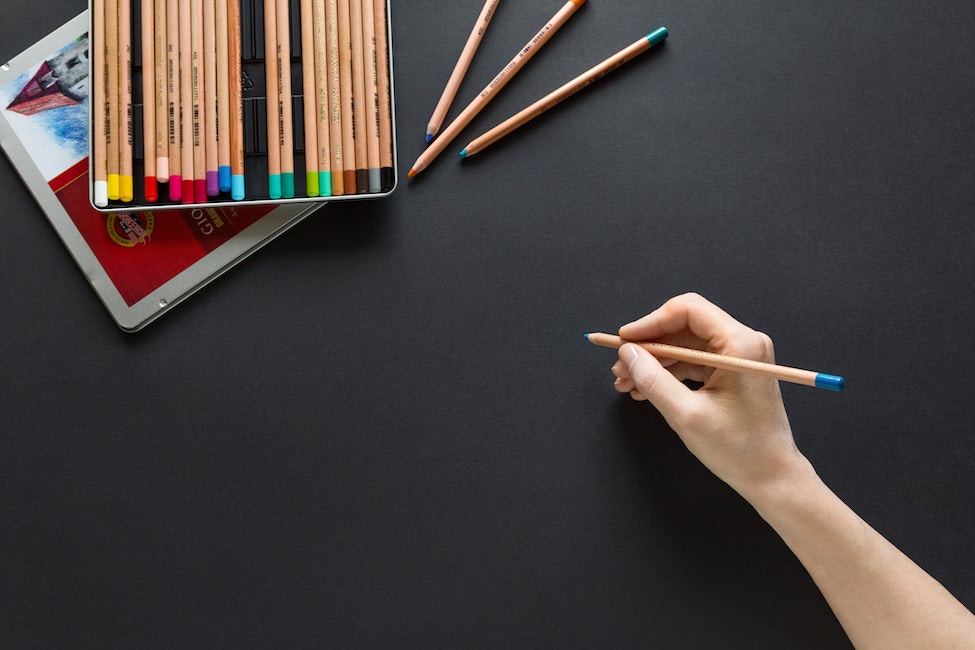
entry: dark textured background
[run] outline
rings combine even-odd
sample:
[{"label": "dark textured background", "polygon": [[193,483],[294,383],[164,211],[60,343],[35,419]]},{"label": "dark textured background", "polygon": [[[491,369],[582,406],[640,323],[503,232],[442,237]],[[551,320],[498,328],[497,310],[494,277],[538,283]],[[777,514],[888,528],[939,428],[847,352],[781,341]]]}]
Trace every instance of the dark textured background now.
[{"label": "dark textured background", "polygon": [[[706,2],[592,0],[479,119],[456,147],[660,23],[672,29],[670,42],[467,165],[448,157],[386,202],[327,208],[142,334],[127,337],[116,329],[5,160],[0,163],[1,237],[0,630],[6,646],[215,647],[343,645],[817,648],[847,646],[842,631],[803,569],[753,511],[690,456],[649,407],[618,398],[611,388],[611,353],[586,347],[583,331],[612,328],[681,291],[696,289],[775,338],[781,362],[847,374],[850,390],[841,396],[790,386],[783,389],[799,445],[841,497],[963,600],[975,608],[975,421],[973,369],[975,153],[975,7],[968,1],[829,0]],[[401,171],[420,153],[426,123],[481,2],[394,1]],[[458,102],[466,103],[560,5],[550,1],[503,3]],[[2,56],[18,53],[84,8],[80,0],[6,0],[0,30]]]}]

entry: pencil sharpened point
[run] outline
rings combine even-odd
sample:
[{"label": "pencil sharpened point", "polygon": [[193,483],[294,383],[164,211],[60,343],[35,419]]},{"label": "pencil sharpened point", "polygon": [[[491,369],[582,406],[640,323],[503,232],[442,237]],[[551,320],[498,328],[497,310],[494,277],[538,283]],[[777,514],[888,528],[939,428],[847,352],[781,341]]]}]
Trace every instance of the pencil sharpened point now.
[{"label": "pencil sharpened point", "polygon": [[464,159],[465,158],[468,156],[468,153],[466,148],[459,152],[459,154],[460,158]]},{"label": "pencil sharpened point", "polygon": [[585,333],[584,336],[585,339],[588,343],[590,335],[589,333]]},{"label": "pencil sharpened point", "polygon": [[433,141],[434,137],[435,136],[431,133],[427,133],[425,136],[425,142],[429,144]]},{"label": "pencil sharpened point", "polygon": [[407,174],[408,178],[412,178],[416,176],[418,172],[414,169],[416,168],[411,168]]}]

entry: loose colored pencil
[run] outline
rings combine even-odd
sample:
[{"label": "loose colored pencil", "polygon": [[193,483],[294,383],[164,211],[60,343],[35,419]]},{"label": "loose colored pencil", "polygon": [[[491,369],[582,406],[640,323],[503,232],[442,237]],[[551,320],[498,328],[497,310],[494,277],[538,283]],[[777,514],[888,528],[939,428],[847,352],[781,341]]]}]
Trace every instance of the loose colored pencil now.
[{"label": "loose colored pencil", "polygon": [[120,170],[119,183],[120,200],[127,203],[132,201],[134,197],[133,172],[134,122],[134,108],[132,94],[132,21],[130,0],[119,0],[119,48],[120,62],[119,67],[120,117],[123,121],[120,145]]},{"label": "loose colored pencil", "polygon": [[230,148],[231,162],[231,195],[234,200],[243,200],[246,195],[244,172],[244,146],[242,96],[241,25],[239,0],[226,0],[228,4],[229,54],[230,99],[229,103],[231,130]]},{"label": "loose colored pencil", "polygon": [[170,177],[169,188],[169,199],[174,202],[181,202],[183,194],[183,179],[184,167],[182,151],[183,147],[182,118],[182,96],[180,66],[180,0],[166,0],[167,19],[166,74],[166,81],[168,105],[167,111]]},{"label": "loose colored pencil", "polygon": [[353,111],[353,129],[355,144],[356,176],[355,190],[346,187],[346,194],[363,193],[368,192],[368,142],[366,130],[366,94],[362,12],[363,0],[350,0],[350,20],[352,51]]},{"label": "loose colored pencil", "polygon": [[153,0],[151,4],[154,15],[153,54],[152,66],[155,79],[155,94],[150,99],[144,90],[144,101],[154,101],[155,123],[155,152],[145,152],[146,156],[156,155],[156,176],[159,183],[168,183],[170,174],[169,167],[168,83],[167,76],[167,11],[166,0]]},{"label": "loose colored pencil", "polygon": [[310,197],[319,197],[320,190],[317,135],[318,137],[317,104],[315,73],[315,52],[313,0],[301,0],[300,7],[301,32],[302,38],[301,52],[303,87],[304,121],[304,145],[306,180],[306,194]]},{"label": "loose colored pencil", "polygon": [[315,72],[314,98],[316,121],[316,141],[318,149],[319,184],[319,195],[328,197],[334,194],[333,170],[331,165],[330,122],[328,99],[328,56],[326,0],[313,0],[313,29]]},{"label": "loose colored pencil", "polygon": [[[343,159],[342,169],[333,172],[342,176],[341,182],[338,187],[342,188],[342,193],[355,193],[356,185],[356,157],[354,132],[352,64],[351,20],[350,0],[338,0],[337,5],[339,41],[339,56],[341,115],[341,128]],[[333,181],[333,191],[338,186]]]},{"label": "loose colored pencil", "polygon": [[228,10],[227,0],[216,0],[215,12],[216,16],[217,62],[217,104],[218,114],[216,131],[218,140],[218,190],[222,193],[230,193],[232,188],[231,155],[230,100]]},{"label": "loose colored pencil", "polygon": [[[646,350],[656,357],[734,372],[760,375],[783,381],[839,392],[843,390],[845,383],[844,377],[794,368],[768,363],[717,354],[705,351],[651,342],[633,342]],[[628,342],[615,335],[600,333],[590,333],[585,336],[594,345],[606,348],[617,349]]]},{"label": "loose colored pencil", "polygon": [[266,88],[267,149],[269,182],[269,198],[280,199],[282,195],[281,164],[282,126],[280,116],[277,49],[276,4],[278,0],[264,0],[264,21]]},{"label": "loose colored pencil", "polygon": [[144,164],[144,192],[146,201],[153,203],[158,200],[156,143],[155,85],[155,31],[154,27],[155,13],[153,0],[141,0],[141,29],[143,84],[143,132]]},{"label": "loose colored pencil", "polygon": [[366,117],[368,188],[369,193],[381,193],[379,121],[378,56],[376,43],[377,37],[375,25],[375,17],[374,0],[363,0],[363,32],[365,67]]},{"label": "loose colored pencil", "polygon": [[479,16],[441,96],[428,125],[426,135],[426,142],[430,143],[438,133],[464,79],[487,30],[494,16],[500,0],[487,0],[484,5]]},{"label": "loose colored pencil", "polygon": [[408,173],[408,177],[414,177],[428,167],[460,133],[490,102],[576,12],[586,0],[569,0],[556,14],[514,58],[474,100],[436,139],[421,155]]},{"label": "loose colored pencil", "polygon": [[333,172],[331,178],[331,195],[341,195],[345,193],[344,180],[342,172],[344,164],[344,155],[342,125],[342,108],[340,58],[339,52],[340,46],[338,21],[338,0],[326,0],[327,38],[328,52],[327,56],[328,72],[329,132],[330,139],[331,161],[330,165]]},{"label": "loose colored pencil", "polygon": [[392,146],[392,127],[391,90],[389,66],[389,42],[387,8],[387,0],[375,0],[374,4],[377,39],[377,59],[379,95],[379,118],[381,191],[388,191],[392,189],[394,181]]},{"label": "loose colored pencil", "polygon": [[204,0],[204,46],[203,50],[204,78],[203,90],[206,128],[205,133],[206,187],[207,196],[214,197],[220,194],[219,186],[218,117],[217,96],[218,92],[217,63],[216,0]]},{"label": "loose colored pencil", "polygon": [[120,160],[121,150],[119,72],[120,64],[119,41],[119,0],[105,0],[105,35],[107,68],[106,91],[106,108],[108,127],[106,134],[107,168],[107,194],[110,201],[120,200]]},{"label": "loose colored pencil", "polygon": [[205,63],[205,51],[204,0],[192,0],[191,71],[192,117],[194,174],[194,198],[196,203],[204,203],[208,201],[207,184],[207,119],[205,103],[205,88],[209,81],[206,76]]},{"label": "loose colored pencil", "polygon": [[463,158],[475,155],[536,118],[557,105],[648,50],[653,46],[664,41],[668,35],[667,28],[661,27],[576,78],[523,110],[468,144],[459,154]]},{"label": "loose colored pencil", "polygon": [[182,184],[181,199],[182,204],[190,204],[194,202],[195,192],[194,129],[193,73],[192,40],[192,0],[179,0],[179,89],[180,107],[181,177]]},{"label": "loose colored pencil", "polygon": [[105,0],[93,0],[93,59],[94,63],[92,71],[94,90],[94,96],[92,102],[93,120],[91,128],[94,142],[93,153],[94,202],[95,206],[103,208],[108,206],[108,177],[107,143],[108,133],[107,94],[108,60],[106,54]]},{"label": "loose colored pencil", "polygon": [[291,76],[290,32],[290,6],[288,0],[279,0],[276,5],[277,29],[277,51],[280,116],[282,123],[281,157],[282,179],[282,198],[295,198],[294,160],[293,107]]}]

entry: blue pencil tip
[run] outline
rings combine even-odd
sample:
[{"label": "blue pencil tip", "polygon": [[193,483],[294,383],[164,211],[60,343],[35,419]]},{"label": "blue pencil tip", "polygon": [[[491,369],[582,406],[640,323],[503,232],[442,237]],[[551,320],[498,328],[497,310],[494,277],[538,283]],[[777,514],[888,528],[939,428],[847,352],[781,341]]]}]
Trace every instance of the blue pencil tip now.
[{"label": "blue pencil tip", "polygon": [[425,135],[425,139],[426,143],[431,143],[434,138],[433,134],[428,133]]},{"label": "blue pencil tip", "polygon": [[467,157],[468,153],[466,148],[460,152],[459,151],[459,155],[462,159]]},{"label": "blue pencil tip", "polygon": [[584,337],[588,342],[590,334],[589,333],[585,333],[587,334],[584,334]]}]

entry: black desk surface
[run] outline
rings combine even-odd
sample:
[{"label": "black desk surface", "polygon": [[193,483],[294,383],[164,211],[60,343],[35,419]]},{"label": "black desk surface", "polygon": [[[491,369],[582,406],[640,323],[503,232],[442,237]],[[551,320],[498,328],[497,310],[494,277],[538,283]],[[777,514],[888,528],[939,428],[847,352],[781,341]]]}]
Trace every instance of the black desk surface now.
[{"label": "black desk surface", "polygon": [[[586,347],[583,331],[612,328],[681,291],[696,289],[775,338],[781,362],[847,374],[848,393],[837,395],[789,386],[783,390],[799,445],[841,497],[964,601],[975,608],[975,441],[972,318],[975,313],[975,156],[975,13],[970,2],[846,1],[645,2],[592,0],[476,122],[459,145],[660,23],[671,28],[671,40],[488,154],[464,164],[449,156],[386,202],[327,208],[145,332],[131,337],[117,331],[6,161],[0,162],[2,387],[0,476],[0,634],[14,645],[129,647],[364,646],[845,647],[843,632],[800,565],[753,511],[690,456],[650,408],[616,397],[610,382],[611,353]],[[481,2],[394,1],[401,170],[421,151],[424,128]],[[469,99],[560,4],[504,2],[458,101]],[[6,0],[0,30],[3,56],[16,54],[84,8],[80,0]]]}]

